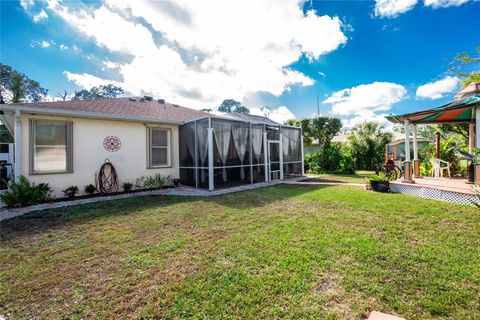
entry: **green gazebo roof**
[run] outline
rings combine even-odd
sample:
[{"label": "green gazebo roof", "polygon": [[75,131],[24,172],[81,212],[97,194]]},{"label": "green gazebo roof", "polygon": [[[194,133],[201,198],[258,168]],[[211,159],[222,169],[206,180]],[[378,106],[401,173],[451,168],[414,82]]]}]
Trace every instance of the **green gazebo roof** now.
[{"label": "green gazebo roof", "polygon": [[476,95],[451,102],[439,107],[431,109],[400,115],[391,115],[386,117],[391,123],[403,123],[407,120],[414,124],[445,123],[462,123],[475,121],[475,115],[474,108],[480,106],[480,96]]}]

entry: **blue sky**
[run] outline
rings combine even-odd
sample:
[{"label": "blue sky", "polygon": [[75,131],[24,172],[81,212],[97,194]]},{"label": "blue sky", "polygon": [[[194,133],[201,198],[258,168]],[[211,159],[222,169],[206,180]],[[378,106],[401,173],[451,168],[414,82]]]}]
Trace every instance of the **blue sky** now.
[{"label": "blue sky", "polygon": [[381,120],[385,114],[406,112],[440,105],[449,101],[459,85],[458,79],[448,73],[448,63],[457,52],[465,51],[472,52],[479,46],[478,23],[480,16],[480,2],[463,0],[312,1],[300,4],[296,1],[236,2],[144,2],[137,1],[67,2],[22,0],[24,1],[1,1],[1,61],[37,80],[54,96],[63,90],[72,91],[114,81],[134,95],[149,94],[195,108],[216,107],[225,97],[241,100],[256,113],[263,113],[261,107],[270,107],[271,118],[282,120],[291,116],[308,117],[317,112],[316,99],[318,94],[321,113],[341,117],[348,126],[368,118]]}]

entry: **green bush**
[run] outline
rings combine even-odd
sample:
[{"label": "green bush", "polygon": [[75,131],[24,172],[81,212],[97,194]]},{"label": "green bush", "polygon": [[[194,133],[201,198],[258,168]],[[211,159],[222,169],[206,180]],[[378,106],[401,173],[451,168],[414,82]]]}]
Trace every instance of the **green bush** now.
[{"label": "green bush", "polygon": [[165,187],[169,187],[173,186],[173,181],[171,177],[172,176],[163,176],[157,173],[158,174],[156,174],[152,176],[143,176],[139,178],[137,178],[134,184],[136,189],[159,189]]},{"label": "green bush", "polygon": [[342,174],[354,173],[352,156],[349,148],[341,144],[332,144],[324,146],[322,151],[305,155],[304,159],[305,161],[305,170],[309,173],[344,173]]},{"label": "green bush", "polygon": [[85,186],[84,191],[88,194],[92,194],[96,191],[96,187],[92,184],[88,184],[90,185]]},{"label": "green bush", "polygon": [[126,192],[128,192],[132,190],[133,186],[134,185],[130,182],[127,182],[127,181],[123,183],[122,186],[123,190]]},{"label": "green bush", "polygon": [[48,183],[42,183],[37,186],[33,183],[31,184],[26,177],[20,175],[18,182],[12,181],[8,183],[8,189],[0,194],[0,199],[3,204],[8,207],[23,207],[31,205],[48,201],[51,197],[52,188],[50,187]]},{"label": "green bush", "polygon": [[79,192],[79,190],[78,186],[74,185],[75,186],[71,186],[61,191],[64,193],[65,197],[70,198],[74,198]]}]

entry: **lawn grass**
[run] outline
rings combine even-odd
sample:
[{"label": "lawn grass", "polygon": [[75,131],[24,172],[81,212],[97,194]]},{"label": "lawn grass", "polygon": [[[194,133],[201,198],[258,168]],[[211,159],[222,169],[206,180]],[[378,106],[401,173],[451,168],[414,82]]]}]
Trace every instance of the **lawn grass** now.
[{"label": "lawn grass", "polygon": [[350,183],[359,183],[364,184],[367,182],[367,178],[375,174],[375,171],[356,171],[355,174],[309,174],[308,176],[312,178],[307,181],[316,182],[329,182]]},{"label": "lawn grass", "polygon": [[381,194],[344,186],[326,187],[281,185],[211,198],[199,198],[152,196],[99,203],[34,214],[2,223],[0,258],[0,314],[9,318],[80,319],[157,318],[220,318],[251,319],[265,318],[360,319],[373,309],[397,314],[409,319],[480,319],[480,215],[478,209],[395,194]]}]

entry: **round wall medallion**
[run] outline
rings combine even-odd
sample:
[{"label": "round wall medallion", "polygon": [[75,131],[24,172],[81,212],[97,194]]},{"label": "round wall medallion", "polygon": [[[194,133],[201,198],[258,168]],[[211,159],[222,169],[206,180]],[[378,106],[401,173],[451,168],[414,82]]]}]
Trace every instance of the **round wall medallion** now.
[{"label": "round wall medallion", "polygon": [[103,145],[106,150],[110,152],[114,152],[118,151],[121,147],[121,142],[119,138],[115,136],[109,136],[105,138],[103,142]]}]

